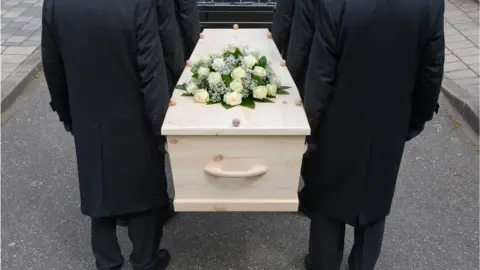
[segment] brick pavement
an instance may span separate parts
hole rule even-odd
[[[467,119],[466,119],[478,132],[479,96],[479,65],[480,61],[479,50],[479,2],[472,0],[445,0],[445,24],[446,46],[445,50],[446,54],[445,67],[444,65],[446,79],[444,83],[444,92],[447,92],[447,97],[454,98],[453,102],[455,106]]]
[[[20,92],[28,81],[30,75],[35,75],[35,71],[39,69],[41,57],[39,49],[41,38],[41,17],[43,0],[1,0],[1,61],[2,111],[4,110],[5,102],[4,98],[16,91]]]

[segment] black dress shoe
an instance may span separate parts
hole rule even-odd
[[[158,268],[155,270],[163,270],[167,268],[168,267],[171,260],[171,256],[168,250],[164,249],[160,249],[158,253]]]
[[[304,259],[304,263],[305,267],[306,270],[313,270],[312,265],[312,261],[310,255],[311,254],[307,254]]]

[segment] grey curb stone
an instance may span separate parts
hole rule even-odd
[[[479,133],[479,101],[477,98],[470,95],[463,89],[448,78],[444,77],[442,87],[442,91],[453,107],[463,116],[465,120],[478,135]]]
[[[41,53],[40,46],[21,64],[15,70],[11,75],[2,82],[1,105],[1,113],[5,112],[15,101],[20,94],[24,91],[26,87],[33,78],[40,72],[42,68]]]

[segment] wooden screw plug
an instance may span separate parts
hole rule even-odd
[[[302,100],[300,99],[296,99],[295,103],[297,106],[301,106],[302,104]]]
[[[232,120],[232,123],[233,127],[238,127],[240,124],[240,120],[237,118],[236,118]]]
[[[267,37],[268,39],[272,39],[272,33],[270,32],[268,32]]]
[[[186,66],[189,67],[191,67],[191,60],[187,60],[186,62]]]
[[[280,65],[282,66],[286,66],[286,64],[287,64],[285,60],[281,60]]]
[[[203,39],[204,37],[204,33],[203,32],[199,34],[200,39]]]
[[[238,30],[239,29],[239,25],[238,24],[234,24],[233,27],[234,30]]]
[[[176,100],[173,98],[171,98],[169,104],[169,106],[175,106],[176,104]]]

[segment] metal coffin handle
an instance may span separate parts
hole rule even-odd
[[[204,167],[204,171],[208,174],[213,175],[211,176],[230,178],[243,178],[254,177],[259,176],[264,174],[268,171],[268,167],[264,165],[252,165],[252,166],[249,170],[243,171],[226,171],[220,168],[219,163],[213,163],[209,164]]]

